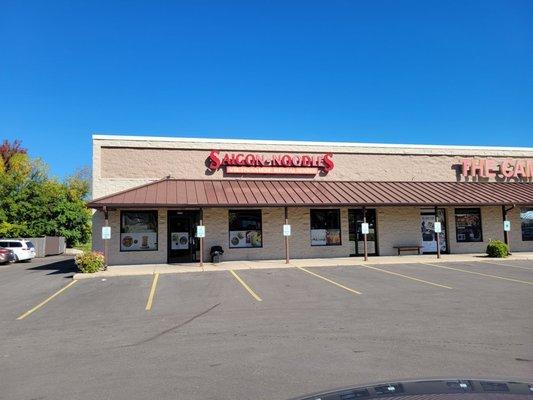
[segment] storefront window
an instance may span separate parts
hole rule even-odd
[[[122,211],[121,216],[120,251],[144,251],[157,250],[158,246],[157,241],[157,211]]]
[[[522,240],[525,241],[533,241],[533,208],[525,208],[521,210],[520,216],[521,218],[521,222]]]
[[[482,236],[481,213],[479,208],[470,208],[466,209],[455,209],[456,235],[457,242],[482,242]]]
[[[311,225],[311,246],[341,245],[340,209],[313,209],[310,211]]]
[[[236,248],[262,247],[262,219],[261,210],[247,210],[239,211],[229,210],[229,248]]]

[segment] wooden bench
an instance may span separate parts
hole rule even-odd
[[[397,248],[398,256],[400,256],[402,251],[417,251],[419,255],[421,254],[421,250],[422,246],[416,245],[406,245],[402,246],[393,246],[396,250]]]

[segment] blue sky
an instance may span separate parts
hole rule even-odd
[[[144,135],[352,141],[401,143],[533,146],[533,2],[514,0],[498,1],[240,1],[5,1],[0,1],[0,139],[21,139],[32,155],[49,162],[52,173],[61,176],[91,162],[91,133],[109,133]]]

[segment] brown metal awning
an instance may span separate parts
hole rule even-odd
[[[533,205],[533,183],[467,182],[387,182],[335,181],[282,180],[181,180],[168,178],[89,201],[88,207],[98,209],[105,206],[109,208],[185,207],[230,207],[315,206],[470,206],[513,204],[518,205]]]

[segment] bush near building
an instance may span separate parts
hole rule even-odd
[[[490,240],[486,250],[487,254],[489,257],[498,258],[504,258],[508,256],[509,254],[508,246],[504,243],[502,241],[496,240]]]
[[[85,273],[94,273],[105,269],[105,265],[104,256],[102,253],[90,251],[86,251],[76,256],[75,262],[80,272]]]

